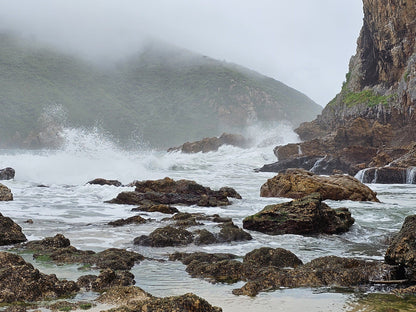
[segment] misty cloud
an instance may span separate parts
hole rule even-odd
[[[238,0],[219,1],[215,0],[154,0],[150,1],[118,0],[0,0],[0,29],[11,30],[30,38],[52,44],[68,52],[78,53],[91,60],[102,62],[110,62],[134,52],[139,49],[144,40],[150,37],[173,43],[178,46],[215,58],[240,64],[281,81],[303,92],[323,106],[339,91],[348,68],[349,57],[355,53],[356,42],[362,22],[362,0],[299,0],[295,1],[267,0],[252,1]]]

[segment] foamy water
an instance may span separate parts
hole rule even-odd
[[[252,170],[276,160],[272,150],[275,145],[298,141],[297,137],[288,126],[283,125],[275,129],[250,128],[246,135],[258,138],[248,150],[223,145],[217,152],[191,154],[171,153],[146,149],[122,150],[97,131],[64,130],[65,144],[61,150],[26,151],[18,150],[0,150],[0,168],[13,167],[17,172],[14,180],[1,182],[13,190],[14,198],[13,202],[0,202],[0,212],[16,221],[29,239],[39,239],[61,233],[71,240],[72,245],[81,249],[92,249],[97,251],[112,247],[131,249],[150,257],[166,259],[168,254],[178,250],[183,251],[229,252],[242,256],[253,249],[265,246],[284,248],[293,251],[304,263],[320,256],[333,255],[382,260],[386,249],[385,240],[400,228],[405,216],[416,213],[416,185],[368,185],[379,194],[380,203],[341,201],[327,201],[332,208],[348,207],[356,221],[350,232],[340,235],[301,236],[297,235],[270,236],[252,231],[253,241],[205,246],[189,246],[177,248],[155,248],[134,246],[132,242],[135,237],[147,234],[166,223],[162,220],[166,215],[155,213],[143,215],[156,221],[151,223],[113,228],[107,225],[109,221],[134,215],[129,205],[111,205],[103,202],[115,197],[119,192],[133,188],[90,185],[85,182],[97,178],[116,179],[126,184],[135,180],[157,179],[169,176],[175,179],[191,179],[214,189],[224,186],[232,186],[242,195],[243,200],[234,200],[232,205],[225,207],[180,207],[181,211],[215,214],[230,218],[241,227],[243,218],[261,210],[265,205],[287,201],[282,198],[260,198],[259,193],[260,187],[274,173],[256,173]],[[241,287],[242,283],[231,285],[218,284],[213,285],[203,280],[190,278],[181,263],[146,261],[133,267],[137,285],[157,296],[175,295],[192,292],[205,298],[211,303],[229,311],[346,311],[346,302],[354,299],[352,294],[330,293],[320,290],[303,289],[281,290],[261,294],[255,298],[239,297],[232,295],[232,289]],[[37,264],[40,268],[67,278],[74,269]],[[24,222],[32,218],[33,224]],[[215,225],[207,225],[213,230]]]

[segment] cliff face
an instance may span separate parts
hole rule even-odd
[[[362,117],[370,121],[377,121],[383,124],[391,124],[395,132],[395,139],[399,138],[402,144],[416,139],[415,135],[403,138],[403,127],[413,127],[416,123],[415,109],[416,105],[416,51],[415,47],[416,29],[416,0],[363,0],[364,21],[357,43],[356,55],[351,58],[349,69],[341,91],[326,107],[318,118],[311,123],[302,125],[298,131],[304,139],[311,139],[310,129],[314,128],[313,137],[335,130],[340,126],[344,126],[357,117]],[[305,137],[306,132],[309,136]]]

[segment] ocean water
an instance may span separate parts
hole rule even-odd
[[[215,214],[230,218],[241,227],[243,218],[259,211],[266,205],[289,200],[282,198],[261,198],[259,194],[260,186],[269,178],[273,177],[275,173],[258,173],[253,170],[276,160],[272,150],[274,146],[298,141],[297,137],[287,125],[281,125],[273,129],[252,128],[244,135],[255,138],[252,147],[246,150],[225,145],[216,152],[192,154],[170,153],[139,147],[132,150],[121,150],[97,130],[89,131],[74,129],[64,129],[65,144],[62,149],[34,151],[22,150],[0,150],[0,168],[13,167],[16,171],[15,179],[1,182],[10,188],[14,195],[14,202],[0,202],[0,212],[18,223],[29,240],[39,239],[61,233],[71,240],[72,245],[80,249],[91,249],[97,251],[112,247],[123,248],[136,251],[151,258],[166,259],[169,254],[175,251],[229,252],[241,256],[252,250],[263,246],[285,248],[295,253],[304,263],[321,256],[332,255],[382,260],[390,237],[399,230],[406,216],[416,213],[416,185],[390,185],[368,184],[377,193],[381,203],[342,201],[326,201],[333,208],[346,207],[350,210],[356,222],[348,233],[340,235],[324,235],[310,236],[288,235],[272,236],[252,231],[253,241],[205,246],[190,246],[175,248],[152,248],[132,245],[133,239],[166,224],[165,215],[157,213],[143,213],[143,217],[155,219],[151,223],[113,228],[106,224],[110,221],[135,215],[130,211],[132,206],[103,203],[113,198],[120,192],[134,188],[90,185],[85,182],[97,178],[116,179],[125,184],[138,180],[157,179],[168,177],[175,179],[190,179],[215,190],[226,185],[234,188],[243,196],[241,200],[233,199],[232,205],[224,207],[178,207],[181,211]],[[214,305],[222,307],[225,312],[240,311],[348,311],[357,298],[356,294],[346,291],[335,291],[327,289],[283,289],[260,294],[254,298],[232,295],[232,289],[241,287],[243,283],[232,284],[213,284],[201,279],[190,278],[180,262],[168,262],[144,261],[132,269],[136,281],[136,285],[157,296],[177,295],[192,292],[204,298]],[[74,266],[57,266],[34,261],[27,254],[25,259],[30,260],[44,272],[53,273],[62,278],[77,279],[82,273]],[[34,223],[26,223],[31,218]]]

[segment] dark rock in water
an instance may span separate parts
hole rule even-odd
[[[188,253],[175,252],[175,253],[170,255],[169,258],[170,261],[180,261],[184,264],[187,265],[193,261],[206,262],[211,262],[209,263],[225,260],[230,260],[235,259],[238,257],[236,255],[225,253],[214,253],[214,254],[202,252]]]
[[[221,229],[218,235],[218,241],[220,242],[224,242],[243,241],[252,240],[252,236],[247,232],[235,225],[231,222],[227,223],[225,223],[221,225]]]
[[[27,240],[25,235],[22,232],[22,231],[21,227],[14,222],[11,218],[3,216],[0,212],[0,246],[14,244],[24,242]]]
[[[109,180],[101,178],[97,178],[93,180],[92,180],[86,183],[88,184],[105,185],[109,185],[118,187],[122,186],[122,183],[116,180]]]
[[[219,137],[205,138],[199,141],[194,142],[190,142],[184,143],[182,146],[170,148],[169,147],[168,152],[180,151],[184,153],[196,153],[201,152],[205,153],[218,150],[220,146],[225,145],[230,145],[243,148],[247,147],[249,144],[249,140],[240,135],[224,133]]]
[[[99,292],[102,292],[110,288],[118,286],[130,286],[135,284],[134,278],[133,274],[127,271],[119,271],[115,272],[114,270],[107,268],[100,272],[99,276],[92,275],[88,275],[82,276],[78,278],[77,283],[78,287]]]
[[[229,205],[230,203],[227,196],[238,198],[242,197],[234,190],[230,188],[223,188],[218,191],[214,191],[195,182],[190,180],[181,180],[175,181],[169,178],[165,178],[160,180],[149,180],[141,182],[139,181],[133,182],[136,188],[134,192],[121,192],[116,198],[109,201],[109,203],[123,204],[140,205],[149,206],[163,204],[167,205],[174,204],[196,205],[209,207]]]
[[[266,206],[263,210],[256,214],[248,217],[243,220],[243,228],[253,230],[273,235],[288,234],[316,234],[320,233],[333,234],[342,233],[348,231],[350,226],[355,222],[347,208],[333,209],[323,203],[320,194],[315,193],[297,200],[280,204]]]
[[[409,170],[405,168],[391,167],[382,167],[378,168],[370,168],[362,170],[358,175],[363,183],[369,183],[392,184],[398,184],[413,183],[413,177],[409,182],[408,179],[408,174]]]
[[[13,168],[7,167],[8,168],[0,169],[0,180],[9,180],[14,178],[15,176],[15,170]]]
[[[178,209],[169,205],[161,204],[157,204],[159,205],[145,205],[135,208],[134,208],[130,211],[135,211],[154,212],[158,212],[166,214],[172,214],[177,213],[180,211]]]
[[[194,242],[197,245],[205,245],[214,244],[218,242],[216,236],[212,233],[205,229],[200,230],[196,231],[196,236]]]
[[[263,197],[280,197],[299,198],[317,192],[321,194],[322,199],[366,201],[373,201],[378,202],[375,192],[355,178],[347,175],[319,176],[307,171],[300,169],[289,169],[270,179],[261,187],[260,194]]]
[[[159,228],[152,232],[149,236],[143,235],[134,239],[134,244],[139,245],[155,247],[159,247],[176,246],[186,245],[192,243],[194,238],[192,233],[184,229],[178,229],[171,226],[167,226],[162,228]]]
[[[143,224],[147,222],[148,221],[139,215],[137,216],[130,217],[126,219],[120,219],[113,221],[109,222],[108,225],[115,226],[121,226],[131,224]]]
[[[125,287],[113,287],[101,295],[97,300],[99,302],[119,306],[110,311],[117,312],[165,312],[169,311],[186,312],[222,312],[221,308],[211,306],[207,301],[193,294],[186,294],[181,296],[161,298],[155,297],[149,294],[138,287],[130,286]]]
[[[20,301],[26,301],[30,302],[34,301],[55,299],[64,296],[74,295],[79,289],[74,281],[58,280],[54,274],[48,275],[41,273],[30,264],[25,262],[23,258],[17,255],[6,252],[0,252],[0,303],[8,303]]]
[[[23,247],[34,252],[33,258],[46,257],[57,263],[80,263],[94,265],[98,268],[103,269],[109,268],[113,270],[129,270],[137,263],[143,260],[143,256],[135,252],[114,248],[107,249],[101,252],[96,253],[90,250],[79,250],[72,246],[70,246],[70,241],[61,234],[58,234],[54,237],[49,237],[39,241],[31,241],[24,244]]]
[[[385,255],[385,259],[386,263],[393,265],[397,265],[401,267],[405,273],[405,277],[413,281],[416,281],[416,214],[406,217],[404,222],[400,231],[394,238],[392,242],[388,248]]]
[[[237,295],[243,295],[256,296],[258,292],[285,287],[323,287],[327,286],[336,287],[349,287],[369,285],[371,281],[384,279],[389,280],[396,274],[395,268],[380,262],[360,260],[333,256],[328,256],[315,259],[304,265],[300,265],[293,269],[279,269],[272,267],[259,271],[255,279],[254,278],[241,288],[233,290],[233,293]]]
[[[13,199],[13,195],[10,189],[4,185],[0,183],[0,201],[12,201]]]
[[[322,156],[301,156],[303,157],[299,157],[291,159],[287,159],[270,164],[266,164],[261,168],[255,171],[266,172],[275,172],[279,173],[291,168],[299,168],[303,169],[308,170],[312,169],[315,164],[318,160],[322,159]]]
[[[303,264],[301,260],[297,256],[291,252],[282,248],[277,248],[275,249],[267,247],[261,247],[263,248],[256,249],[246,254],[244,257],[243,263],[250,266],[257,267],[262,267],[262,268],[270,266],[281,268],[290,267],[295,268]]]

